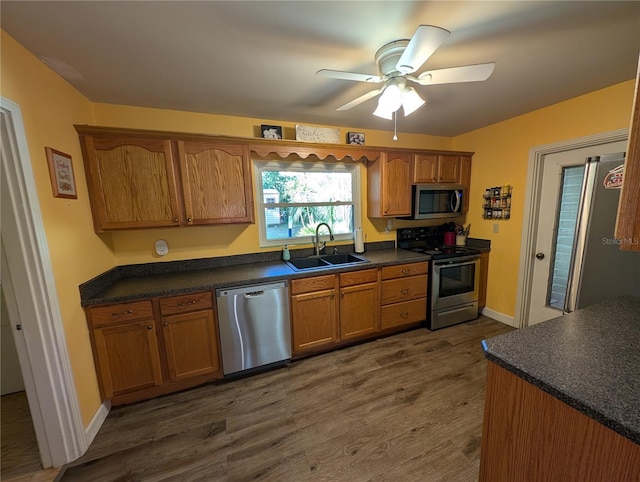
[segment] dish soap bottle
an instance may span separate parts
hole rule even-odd
[[[290,260],[290,252],[288,246],[285,244],[283,248],[282,255],[282,259],[286,261]]]

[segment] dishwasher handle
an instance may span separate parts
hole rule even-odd
[[[243,295],[245,299],[256,298],[261,296],[264,295],[264,290],[259,290],[261,291],[257,291],[245,293]]]

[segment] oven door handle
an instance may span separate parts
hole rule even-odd
[[[480,256],[474,255],[458,257],[452,260],[444,260],[434,261],[434,265],[440,267],[455,267],[467,264],[472,264],[480,260]]]

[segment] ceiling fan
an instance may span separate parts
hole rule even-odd
[[[315,75],[329,78],[383,84],[381,88],[369,92],[337,108],[338,111],[348,110],[372,98],[381,95],[374,115],[391,120],[394,113],[402,106],[406,117],[426,103],[413,88],[407,85],[407,81],[423,85],[483,81],[489,78],[495,67],[495,63],[488,63],[447,68],[422,72],[417,77],[413,75],[439,47],[450,33],[447,29],[429,25],[419,25],[412,38],[393,41],[380,48],[374,56],[381,75],[374,75],[325,69],[319,70]]]

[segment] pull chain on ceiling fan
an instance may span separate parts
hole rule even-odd
[[[374,83],[383,83],[383,87],[371,91],[337,108],[338,111],[348,110],[370,99],[380,95],[374,115],[391,120],[402,106],[405,116],[409,115],[426,103],[414,88],[407,85],[407,80],[422,85],[429,85],[453,83],[483,81],[489,78],[495,67],[495,63],[489,63],[448,68],[423,72],[416,77],[411,74],[417,71],[440,46],[451,32],[440,27],[428,25],[419,25],[412,38],[394,41],[384,45],[374,54],[381,76],[325,69],[319,70],[316,75],[329,78]]]

